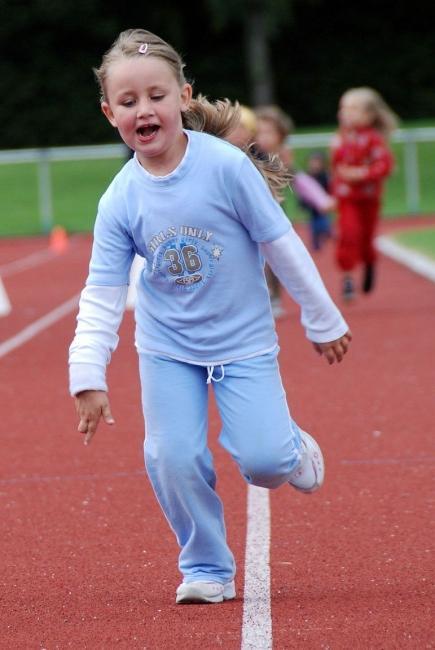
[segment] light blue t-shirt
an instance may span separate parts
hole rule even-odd
[[[135,158],[129,161],[115,178],[101,199],[94,231],[94,243],[87,284],[116,286],[128,283],[131,263],[135,252],[146,259],[138,286],[136,312],[136,343],[137,349],[200,364],[216,364],[260,354],[276,347],[277,340],[264,271],[264,263],[257,243],[273,241],[287,232],[291,225],[260,173],[242,151],[222,139],[203,133],[187,131],[188,144],[184,157],[176,169],[165,177],[155,177],[146,172]]]

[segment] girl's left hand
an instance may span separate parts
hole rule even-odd
[[[350,343],[352,339],[352,334],[349,329],[348,332],[338,339],[330,342],[320,343],[313,342],[313,345],[318,354],[325,356],[330,365],[336,361],[341,362],[348,349]]]

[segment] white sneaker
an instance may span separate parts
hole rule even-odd
[[[219,603],[228,600],[234,599],[236,595],[234,579],[224,584],[213,581],[197,581],[180,584],[176,591],[176,604],[201,603]]]
[[[325,470],[323,456],[319,446],[312,436],[301,430],[302,450],[302,459],[300,464],[293,472],[289,480],[290,485],[300,491],[307,493],[311,493],[319,489],[323,483]]]

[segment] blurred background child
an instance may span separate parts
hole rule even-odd
[[[314,251],[320,250],[325,241],[332,237],[331,219],[329,214],[302,199],[300,202],[301,207],[307,211],[309,218],[309,223],[311,239],[311,246]],[[322,151],[314,151],[309,154],[307,165],[307,172],[328,194],[330,190],[330,175],[328,165],[327,157]]]
[[[260,150],[267,154],[278,155],[287,167],[293,169],[293,154],[287,140],[289,135],[293,132],[294,128],[293,122],[290,116],[279,107],[275,105],[258,106],[254,109],[257,120],[257,144]]]
[[[291,185],[298,199],[307,205],[315,208],[320,211],[327,211],[334,208],[335,201],[314,178],[303,172],[295,170],[293,154],[288,142],[288,138],[294,128],[292,118],[276,105],[266,105],[255,108],[255,113],[257,120],[257,128],[256,143],[260,153],[278,156],[288,169],[292,171],[293,177]],[[276,319],[285,314],[281,299],[282,292],[280,282],[266,265],[266,276],[268,283],[273,313]]]
[[[376,230],[379,221],[384,181],[393,169],[393,157],[387,142],[388,137],[397,125],[397,117],[379,94],[370,87],[357,87],[345,92],[339,102],[338,118],[339,128],[332,144],[332,153],[333,191],[338,203],[338,237],[336,253],[336,261],[343,274],[342,283],[342,295],[344,300],[349,301],[355,297],[355,283],[353,272],[359,265],[363,264],[363,274],[361,286],[362,293],[368,293],[374,289],[376,253],[374,242]]]

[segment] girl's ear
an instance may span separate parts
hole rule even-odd
[[[192,87],[189,83],[185,83],[181,89],[181,111],[183,112],[187,110],[191,101],[192,97]]]
[[[113,127],[117,127],[117,124],[114,116],[109,104],[105,101],[101,102],[101,110],[108,120]]]

